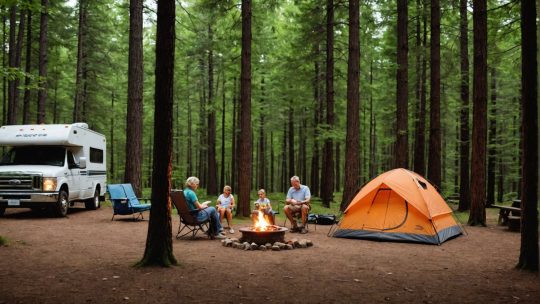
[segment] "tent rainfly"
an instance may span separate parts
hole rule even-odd
[[[401,168],[383,173],[365,185],[353,199],[345,211],[342,219],[333,235],[334,237],[368,239],[384,241],[418,242],[432,244],[440,244],[447,240],[462,234],[462,229],[456,222],[452,215],[452,211],[434,187],[423,177],[411,171]]]

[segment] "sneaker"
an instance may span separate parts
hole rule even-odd
[[[218,234],[214,236],[214,238],[219,239],[224,239],[227,237],[222,233],[221,232],[219,233]]]
[[[300,229],[300,233],[303,234],[309,233],[308,232],[308,230],[304,227],[303,227]]]
[[[234,234],[234,232],[235,232],[233,228],[230,228],[229,231],[230,234]]]

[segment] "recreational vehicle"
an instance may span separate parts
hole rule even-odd
[[[105,136],[89,129],[87,123],[76,123],[72,124],[9,125],[0,127],[0,144],[6,152],[0,160],[0,216],[4,214],[6,208],[30,208],[34,210],[49,210],[58,217],[66,216],[69,207],[73,207],[77,202],[83,202],[87,209],[94,210],[100,207],[100,202],[104,200],[106,188],[106,140]]]

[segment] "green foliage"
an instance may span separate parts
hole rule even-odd
[[[335,41],[335,126],[329,129],[325,123],[315,124],[316,114],[324,114],[315,95],[325,97],[326,19],[325,3],[314,0],[300,1],[259,1],[253,3],[252,30],[252,111],[254,156],[259,139],[260,122],[264,117],[264,128],[268,177],[266,188],[271,192],[279,191],[278,185],[283,184],[287,155],[283,153],[285,136],[294,136],[296,171],[302,156],[307,167],[303,182],[310,184],[311,156],[324,139],[331,138],[341,145],[339,169],[343,166],[346,123],[346,91],[348,39],[348,9],[346,3],[335,1],[335,23],[333,29]],[[174,142],[172,172],[173,187],[181,188],[187,175],[198,175],[204,187],[205,179],[207,113],[216,112],[216,150],[218,157],[218,176],[221,169],[225,172],[225,183],[230,184],[235,165],[233,158],[233,98],[239,99],[240,81],[241,9],[239,1],[191,0],[177,2],[174,95]],[[87,121],[92,128],[107,135],[108,145],[109,180],[114,183],[122,181],[125,161],[125,115],[127,99],[127,75],[129,19],[129,2],[124,0],[99,0],[88,2],[87,38]],[[391,1],[361,1],[360,36],[360,86],[361,182],[369,181],[369,166],[374,163],[376,175],[390,169],[393,161],[396,73],[396,3]],[[497,178],[502,177],[504,200],[514,198],[519,188],[520,171],[519,126],[520,68],[519,3],[489,0],[488,20],[489,62],[497,71],[497,99],[495,119],[497,123],[496,154]],[[74,104],[79,2],[51,1],[49,9],[48,86],[47,123],[71,123]],[[447,196],[458,191],[459,157],[460,82],[459,55],[459,10],[455,1],[442,3],[441,37],[441,108],[443,147],[443,194]],[[144,187],[149,187],[152,168],[154,96],[154,77],[156,14],[155,2],[145,2],[143,38],[144,87],[143,95],[144,109],[142,178]],[[429,6],[416,7],[416,1],[409,1],[409,141],[413,158],[414,126],[417,118],[416,105],[417,53],[423,51],[416,48],[416,22],[425,12],[429,23]],[[39,86],[37,62],[37,39],[39,32],[39,0],[20,2],[32,9],[34,37],[31,73],[5,66],[0,67],[0,77],[22,79],[29,75],[31,96],[34,100]],[[213,102],[208,104],[208,54],[213,50]],[[288,135],[285,130],[291,110],[294,122],[294,135]],[[274,157],[274,180],[270,180],[270,155]],[[221,164],[222,132],[224,136],[225,161]],[[472,8],[469,7],[469,33],[472,33]],[[374,138],[374,160],[370,156],[370,140]],[[343,170],[339,170],[338,186],[344,184]],[[188,131],[191,127],[192,146],[188,152]],[[36,117],[35,101],[30,107],[31,117]],[[9,16],[8,6],[0,10],[2,16]],[[471,55],[473,36],[469,34],[469,47]],[[223,111],[225,115],[224,130],[221,124]],[[212,40],[208,34],[208,26],[212,27]],[[9,21],[3,35],[9,34]],[[300,154],[301,143],[307,148]],[[375,131],[370,134],[370,123]],[[319,75],[314,74],[317,64]]]

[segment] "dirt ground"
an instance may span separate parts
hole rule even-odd
[[[468,234],[449,241],[440,246],[330,238],[326,236],[329,226],[312,226],[309,233],[300,237],[314,241],[314,247],[277,252],[269,251],[245,251],[221,246],[220,241],[201,238],[196,240],[174,240],[174,252],[181,266],[166,268],[135,268],[131,266],[143,256],[148,220],[133,222],[127,218],[111,221],[112,211],[110,207],[103,207],[95,212],[73,208],[67,218],[48,218],[23,209],[8,209],[5,216],[0,219],[0,235],[9,239],[8,246],[0,247],[0,303],[289,303],[540,303],[540,280],[537,275],[513,270],[519,255],[520,234],[495,225],[492,218],[488,228],[465,227]],[[173,217],[173,232],[178,226],[178,216]],[[300,236],[286,232],[286,239]],[[245,225],[236,223],[236,230]]]

